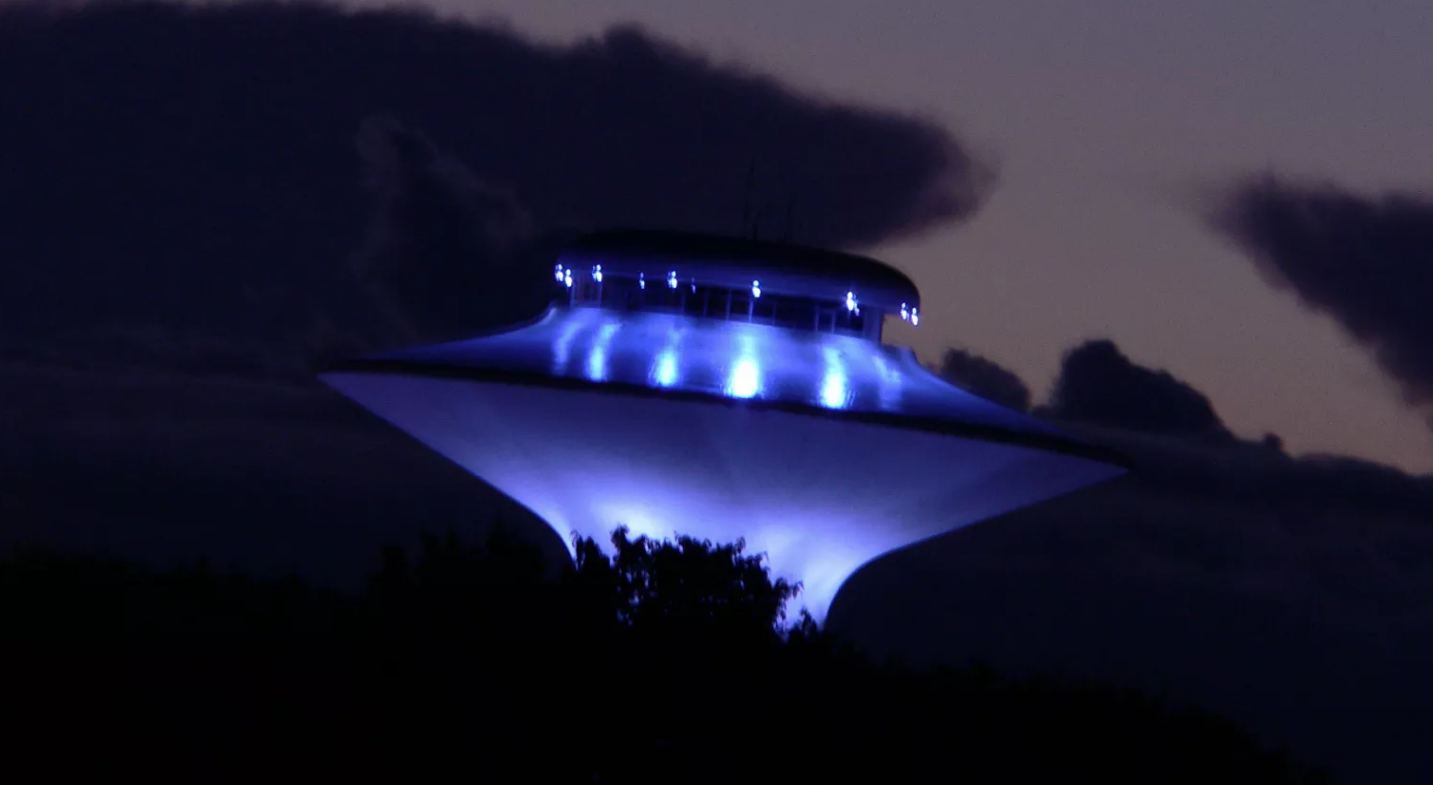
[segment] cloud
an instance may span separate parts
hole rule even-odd
[[[423,133],[387,116],[365,120],[356,141],[364,166],[366,187],[372,198],[372,216],[363,245],[353,256],[354,273],[385,315],[395,343],[413,344],[458,338],[534,316],[546,305],[548,269],[534,218],[511,192],[480,180],[461,163],[436,147]]]
[[[779,207],[799,188],[799,240],[854,248],[969,216],[988,184],[984,172],[944,130],[911,118],[814,100],[775,82],[622,29],[567,48],[538,46],[502,30],[463,26],[401,11],[355,13],[298,4],[203,7],[125,3],[56,10],[28,4],[0,9],[0,258],[7,276],[0,290],[0,421],[7,427],[0,445],[0,535],[166,561],[209,555],[236,566],[344,582],[363,574],[379,543],[413,537],[419,529],[479,526],[493,510],[520,517],[481,483],[336,396],[302,383],[308,356],[450,331],[507,304],[522,274],[564,231],[621,223],[736,231],[748,163],[757,160],[756,204]],[[1149,681],[1231,713],[1306,754],[1383,783],[1433,780],[1414,740],[1428,727],[1426,663],[1432,656],[1433,496],[1427,481],[1374,465],[1334,458],[1298,459],[1232,439],[1204,396],[1166,373],[1136,366],[1112,344],[1095,342],[1070,353],[1048,413],[1081,435],[1131,451],[1139,468],[1133,478],[971,528],[870,565],[843,594],[831,618],[868,644],[943,661],[977,657],[1005,664]],[[1412,310],[1367,334],[1400,348]],[[1401,314],[1419,286],[1412,276],[1389,307]],[[1286,217],[1252,226],[1303,227]],[[1277,258],[1320,259],[1307,249]]]
[[[1244,180],[1223,192],[1208,214],[1211,225],[1256,259],[1262,273],[1276,286],[1294,292],[1306,307],[1333,316],[1353,338],[1372,350],[1379,364],[1400,384],[1408,404],[1433,406],[1433,315],[1427,307],[1433,296],[1433,198],[1404,194],[1366,196],[1326,183],[1301,183],[1275,177],[1261,177]]]
[[[137,558],[166,560],[211,555],[256,569],[313,568],[352,577],[383,537],[471,520],[504,504],[487,488],[311,381],[311,361],[397,343],[444,338],[513,320],[543,304],[530,283],[572,231],[615,224],[739,232],[749,164],[759,173],[749,199],[758,210],[799,194],[798,240],[840,246],[868,245],[960,220],[976,209],[991,177],[946,130],[918,118],[810,97],[771,78],[665,44],[634,28],[617,29],[564,48],[536,44],[503,29],[447,22],[413,10],[356,11],[303,3],[210,4],[126,3],[0,4],[0,266],[0,421],[5,422],[0,538],[112,549]]]
[[[740,233],[748,165],[757,165],[751,204],[770,211],[798,192],[798,241],[862,247],[967,218],[979,205],[991,176],[945,129],[915,117],[811,97],[774,79],[664,43],[636,28],[619,28],[566,47],[535,44],[505,29],[469,25],[406,10],[355,11],[304,3],[185,4],[104,2],[61,6],[40,3],[0,4],[0,255],[7,279],[0,291],[0,332],[19,342],[140,327],[192,344],[205,341],[287,348],[321,333],[359,347],[462,326],[455,314],[497,319],[514,299],[526,305],[524,260],[551,253],[554,233],[615,224]]]
[[[1053,419],[1152,433],[1227,439],[1232,436],[1215,412],[1207,397],[1165,371],[1149,369],[1135,364],[1110,340],[1096,340],[1083,343],[1067,352],[1047,405],[1039,413]]]
[[[989,359],[964,349],[948,348],[934,371],[946,380],[974,394],[1001,405],[1025,413],[1030,408],[1031,396],[1029,388],[1019,376]]]
[[[311,381],[313,360],[401,343],[452,337],[513,320],[540,307],[555,247],[577,230],[615,224],[739,232],[749,164],[758,172],[749,202],[767,212],[798,194],[797,240],[840,246],[865,246],[966,218],[977,207],[991,176],[945,129],[917,118],[806,95],[771,78],[664,43],[633,27],[614,30],[566,47],[538,45],[507,30],[445,21],[414,10],[355,11],[306,3],[193,4],[126,3],[0,3],[0,266],[0,420],[6,423],[0,539],[110,548],[146,560],[221,556],[255,569],[298,567],[353,577],[383,537],[472,520],[501,502],[488,489]]]
[[[925,662],[982,659],[999,665],[1153,685],[1226,713],[1309,759],[1335,766],[1345,782],[1424,783],[1433,766],[1414,741],[1430,726],[1426,663],[1433,654],[1433,482],[1378,465],[1332,457],[1298,459],[1238,440],[1191,439],[1065,421],[1073,435],[1123,450],[1136,460],[1133,477],[979,525],[892,555],[861,570],[837,600],[829,623],[868,648]],[[452,527],[476,537],[496,514],[515,521],[559,559],[566,552],[554,534],[481,483],[389,426],[333,395],[284,381],[13,365],[0,367],[0,421],[10,426],[0,445],[0,471],[11,491],[0,496],[0,536],[165,563],[209,557],[221,565],[262,573],[294,571],[325,584],[351,585],[371,568],[381,543],[412,543],[420,531]],[[1104,375],[1102,393],[1118,397],[1143,389],[1145,369]]]
[[[1339,782],[1420,783],[1433,776],[1433,760],[1419,740],[1433,728],[1433,689],[1425,674],[1433,641],[1433,481],[1380,466],[1338,458],[1297,459],[1235,440],[1222,443],[1066,424],[1072,434],[1131,454],[1136,470],[1128,478],[983,523],[896,553],[862,569],[836,599],[828,623],[876,653],[923,663],[983,661],[1005,667],[1147,686],[1229,715],[1272,743],[1289,746],[1302,759],[1332,767]]]
[[[261,575],[297,574],[324,586],[353,588],[373,569],[382,545],[412,545],[424,531],[480,536],[498,518],[515,525],[556,560],[567,553],[561,540],[514,503],[398,431],[327,391],[278,381],[122,372],[98,373],[67,368],[0,366],[0,421],[6,424],[6,438],[0,441],[0,472],[8,490],[0,496],[0,551],[18,542],[113,555],[147,564],[174,565],[205,559],[216,566]]]
[[[1076,437],[1129,454],[1135,467],[1130,477],[974,526],[891,555],[860,570],[835,601],[828,623],[872,651],[924,663],[977,662],[1159,688],[1175,699],[1192,700],[1234,717],[1274,743],[1289,745],[1303,758],[1333,767],[1341,782],[1417,783],[1433,777],[1433,760],[1415,740],[1433,728],[1433,694],[1422,675],[1433,641],[1433,478],[1413,477],[1393,468],[1337,456],[1289,457],[1272,435],[1250,442],[1230,433],[1204,394],[1168,373],[1136,365],[1110,341],[1090,341],[1068,352],[1049,405],[1036,409]],[[1376,733],[1368,729],[1407,728],[1409,733]]]

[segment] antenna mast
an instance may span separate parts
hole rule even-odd
[[[749,161],[744,193],[741,231],[744,235],[752,230],[753,218],[751,205],[754,183],[756,162],[754,155]]]
[[[797,192],[793,189],[789,195],[786,209],[783,242],[789,243],[792,242],[793,232],[793,216],[797,198]]]

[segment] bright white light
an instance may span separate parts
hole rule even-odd
[[[555,268],[555,280],[560,283],[564,281],[564,269],[562,265],[558,264]]]
[[[761,294],[760,284],[759,280],[753,280],[752,285],[752,292],[753,298],[760,298]]]
[[[847,291],[845,303],[848,311],[855,312],[857,311],[858,305],[853,292]]]
[[[594,348],[588,358],[588,377],[594,381],[604,381],[606,377],[606,353],[604,348]]]
[[[565,271],[564,281],[566,286],[570,288],[573,284],[573,281],[570,269]]]
[[[913,326],[918,325],[919,323],[919,318],[918,309],[913,308],[911,312],[911,322]]]
[[[593,278],[595,282],[600,283],[603,281],[603,274],[601,264],[594,266],[593,274]]]
[[[649,375],[649,380],[661,387],[671,387],[678,383],[678,347],[682,340],[683,330],[672,328],[668,334],[665,345],[657,355],[652,365]]]
[[[677,275],[675,271],[670,271],[668,277],[668,282],[669,288],[673,289],[677,288],[678,282]]]
[[[645,289],[645,280],[644,273],[639,273],[639,288]]]
[[[906,303],[902,303],[900,310],[901,318],[904,320],[909,320],[910,314],[909,308]]]
[[[725,391],[728,396],[745,399],[754,397],[760,391],[760,371],[755,359],[743,358],[734,365]]]
[[[824,406],[837,409],[844,408],[847,402],[847,394],[844,375],[833,373],[824,377],[821,399]]]
[[[669,348],[659,354],[653,376],[657,384],[664,387],[671,387],[677,382],[677,365],[676,354],[673,349]]]
[[[734,361],[727,375],[727,381],[724,387],[724,394],[730,397],[745,399],[755,397],[762,392],[761,368],[757,358],[762,357],[762,344],[758,341],[759,331],[741,330],[735,334]]]
[[[848,380],[844,362],[836,349],[828,347],[823,350],[825,362],[825,368],[820,395],[821,404],[826,407],[838,409],[846,407],[849,403]]]

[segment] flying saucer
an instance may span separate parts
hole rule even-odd
[[[839,588],[856,569],[888,552],[1119,476],[1127,471],[1120,456],[947,384],[921,365],[910,350],[880,343],[886,318],[920,321],[919,292],[905,275],[872,259],[787,245],[662,232],[607,232],[590,236],[566,250],[553,269],[554,305],[537,320],[496,333],[338,363],[320,376],[324,382],[529,508],[570,542],[574,534],[603,540],[617,524],[658,539],[682,534],[724,543],[744,539],[750,551],[766,553],[773,574],[803,583],[799,603],[821,621]]]

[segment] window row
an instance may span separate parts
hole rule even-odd
[[[860,335],[879,340],[882,314],[872,309],[848,307],[846,303],[817,300],[762,292],[758,286],[736,289],[682,283],[672,288],[667,281],[651,282],[611,277],[599,281],[585,277],[566,288],[570,304],[597,306],[617,310],[680,313],[695,317],[768,324],[784,328]]]

